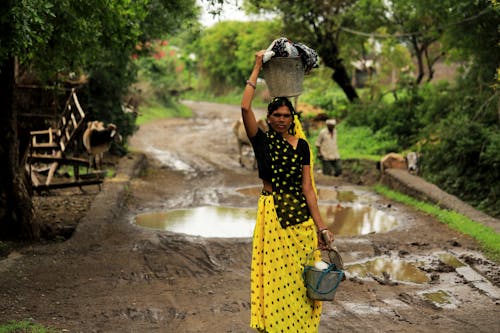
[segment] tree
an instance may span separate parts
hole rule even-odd
[[[39,227],[31,224],[33,213],[33,208],[27,181],[24,176],[24,166],[23,159],[19,151],[18,129],[17,122],[18,115],[14,104],[15,72],[15,59],[16,55],[22,54],[24,50],[40,46],[51,32],[51,27],[44,26],[43,22],[49,19],[52,6],[41,0],[28,1],[21,3],[11,0],[0,3],[0,26],[2,33],[0,56],[0,132],[2,137],[0,141],[0,159],[2,163],[0,169],[0,226],[3,234],[9,236],[21,234],[36,239],[39,235]]]
[[[3,163],[0,169],[0,234],[5,237],[21,236],[35,239],[39,237],[39,229],[33,221],[33,210],[29,185],[24,172],[24,152],[19,148],[18,117],[15,97],[15,77],[14,73],[16,60],[36,74],[43,84],[54,84],[53,79],[58,72],[78,71],[91,74],[91,78],[104,73],[114,82],[123,82],[123,86],[116,84],[112,94],[103,94],[94,100],[94,108],[100,107],[100,112],[105,113],[108,105],[119,106],[122,95],[134,76],[130,66],[130,56],[139,41],[158,37],[165,32],[180,28],[184,20],[195,19],[198,11],[194,0],[143,0],[133,1],[123,0],[111,1],[89,0],[84,2],[75,0],[5,0],[0,3],[0,26],[2,33],[0,43],[0,159]],[[95,93],[101,92],[108,82],[104,80],[93,84]]]
[[[417,40],[420,50],[438,47],[438,54],[443,53],[462,66],[454,82],[429,83],[422,79],[424,72],[420,70],[414,82],[421,83],[407,85],[404,92],[397,101],[388,103],[381,101],[368,106],[356,105],[357,109],[351,108],[347,122],[368,125],[375,131],[382,132],[398,140],[399,149],[417,149],[422,153],[421,166],[421,175],[450,193],[495,216],[500,215],[500,157],[500,126],[498,82],[498,65],[500,61],[500,51],[498,23],[500,19],[500,10],[487,0],[463,0],[432,2],[426,0],[404,1],[386,1],[364,0],[358,2],[357,24],[365,27],[366,31],[375,31],[374,38],[398,37],[400,45],[406,45],[415,54],[415,45],[411,42]],[[348,32],[359,35],[361,29],[358,25],[358,30]],[[432,70],[428,70],[428,80],[432,78]],[[375,3],[381,10],[372,10]],[[389,33],[381,34],[383,28]]]
[[[424,166],[425,176],[449,192],[465,199],[477,207],[495,216],[500,216],[500,116],[499,111],[500,95],[498,91],[498,64],[500,64],[500,33],[497,26],[500,21],[500,8],[493,6],[489,0],[469,1],[456,1],[451,11],[454,16],[463,18],[463,23],[448,27],[443,43],[452,51],[455,58],[466,64],[466,69],[454,88],[440,98],[446,101],[447,112],[443,113],[441,109],[433,111],[442,117],[429,126],[439,139],[435,142],[428,142],[422,147],[425,155]],[[479,20],[468,19],[481,17]],[[427,105],[432,107],[432,101]]]
[[[284,26],[284,30],[289,34],[288,38],[301,42],[316,50],[322,61],[325,65],[333,70],[332,78],[342,89],[349,100],[353,101],[358,99],[358,95],[352,84],[343,60],[340,56],[340,45],[341,32],[339,28],[343,25],[349,23],[342,20],[349,17],[344,14],[352,9],[355,1],[343,0],[329,0],[325,1],[321,0],[302,1],[294,0],[247,0],[246,6],[249,11],[264,11],[277,13],[281,15]]]
[[[269,22],[261,22],[257,25],[252,22],[225,21],[217,24],[212,27],[205,30],[200,38],[198,52],[198,56],[202,70],[206,75],[210,89],[216,93],[222,93],[237,86],[244,84],[253,63],[255,52],[270,44],[276,35],[280,30],[280,23],[271,21]]]

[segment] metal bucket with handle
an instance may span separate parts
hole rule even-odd
[[[263,64],[263,76],[269,90],[270,95],[272,98],[277,97],[294,97],[298,96],[302,93],[303,89],[304,69],[302,61],[300,57],[275,57]]]
[[[319,248],[312,251],[308,256],[306,260],[306,265],[304,266],[303,277],[307,290],[307,295],[310,299],[324,301],[333,301],[337,289],[341,281],[344,279],[343,264],[342,258],[335,247],[331,246],[327,251],[329,260],[328,267],[324,269],[318,269],[317,267],[308,265],[307,264],[311,259],[311,255],[316,251],[322,251]]]

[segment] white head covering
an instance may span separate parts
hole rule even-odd
[[[336,120],[334,119],[330,119],[326,120],[326,125],[336,125]]]

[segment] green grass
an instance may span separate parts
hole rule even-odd
[[[367,127],[351,127],[345,126],[341,123],[338,127],[337,131],[338,141],[338,145],[341,156],[344,159],[364,159],[377,161],[380,160],[381,152],[385,151],[396,144],[394,141],[388,140],[372,133],[371,129]]]
[[[395,143],[376,135],[373,135],[370,129],[365,127],[350,127],[341,123],[337,127],[337,141],[341,158],[342,159],[359,159],[377,161],[383,156],[379,153],[386,150]],[[311,133],[309,140],[313,149],[315,156],[317,156],[317,152],[314,144],[321,128]]]
[[[136,124],[139,125],[147,123],[154,120],[175,117],[188,117],[192,116],[192,112],[190,108],[174,101],[171,105],[166,106],[157,102],[147,105],[143,105],[140,109],[140,113],[136,121]]]
[[[5,324],[0,324],[0,333],[54,333],[58,331],[56,330],[44,327],[41,325],[33,323],[27,319],[22,321],[11,321]]]
[[[376,192],[379,193],[392,200],[397,201],[416,208],[421,211],[429,214],[437,218],[440,222],[444,223],[453,229],[470,236],[478,242],[487,257],[497,262],[500,262],[500,234],[496,233],[493,229],[482,224],[474,221],[456,212],[443,209],[431,204],[422,202],[398,192],[393,191],[381,185],[376,185],[375,188]]]

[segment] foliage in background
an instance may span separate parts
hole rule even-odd
[[[142,86],[141,96],[146,104],[151,99],[156,100],[160,102],[169,103],[173,95],[177,94],[186,85],[183,81],[183,75],[185,67],[184,63],[180,58],[180,53],[177,47],[171,45],[167,39],[150,41],[139,47],[142,52],[138,54],[134,54],[133,57],[139,70],[138,79]],[[147,92],[144,85],[148,86]]]
[[[396,143],[377,133],[373,133],[371,129],[367,127],[354,127],[344,123],[342,123],[336,126],[337,130],[339,152],[342,159],[362,159],[376,161],[380,160],[381,153],[389,150]],[[314,144],[321,129],[321,127],[311,132],[309,140],[315,156],[317,156],[317,150]]]
[[[266,49],[275,38],[280,35],[280,24],[276,21],[258,22],[260,23],[250,22],[224,21],[205,30],[201,36],[197,53],[201,75],[201,79],[199,87],[203,90],[209,90],[217,95],[223,94],[232,90],[236,87],[243,87],[253,65],[255,52],[262,49]]]
[[[331,117],[342,119],[347,115],[347,108],[350,103],[340,88],[332,85],[330,78],[332,74],[332,69],[321,66],[312,70],[309,74],[304,77],[303,88],[303,92],[299,98],[299,101],[308,103],[321,108]]]
[[[350,101],[358,100],[358,95],[352,82],[348,68],[349,64],[345,62],[341,55],[342,46],[344,41],[340,32],[342,26],[350,26],[354,23],[349,17],[348,13],[355,9],[355,1],[343,0],[314,0],[306,1],[284,0],[245,0],[245,6],[249,11],[266,13],[270,12],[279,16],[283,23],[285,36],[293,41],[303,43],[316,50],[322,61],[322,65],[333,70],[331,78],[343,91]]]
[[[499,95],[482,94],[470,95],[461,90],[456,90],[448,100],[451,111],[449,115],[438,122],[435,126],[435,140],[430,140],[422,146],[422,169],[425,177],[445,190],[458,196],[494,216],[500,216],[500,132],[497,106],[499,102]]]
[[[446,191],[457,196],[478,208],[494,216],[500,216],[500,159],[499,138],[500,116],[498,112],[499,94],[496,88],[500,55],[498,23],[500,19],[499,9],[493,9],[488,0],[473,1],[455,1],[451,3],[433,3],[438,6],[445,5],[449,8],[448,24],[442,23],[444,30],[439,40],[442,50],[452,59],[463,66],[455,82],[424,84],[416,86],[402,80],[393,94],[393,100],[385,99],[363,99],[360,103],[350,106],[346,122],[352,126],[368,126],[376,133],[382,133],[398,141],[394,151],[416,150],[422,153],[421,164],[422,175]]]
[[[409,1],[405,0],[380,1],[376,0],[357,1],[354,13],[357,31],[349,32],[353,34],[360,34],[359,30],[366,31],[368,26],[377,33],[373,35],[380,44],[387,40],[392,40],[405,45],[411,53],[415,60],[415,75],[412,81],[416,85],[432,80],[435,72],[434,68],[437,62],[444,59],[447,50],[439,43],[449,25],[459,22],[464,16],[458,16],[454,9],[460,6],[459,1],[451,0],[434,1],[422,0]]]
[[[25,176],[24,166],[27,146],[23,131],[30,131],[18,121],[20,103],[16,99],[18,95],[16,90],[18,67],[25,73],[29,73],[30,85],[36,84],[44,89],[56,89],[64,86],[68,79],[90,77],[89,82],[84,92],[79,91],[79,97],[88,114],[89,121],[95,119],[115,123],[124,137],[132,133],[135,127],[133,118],[122,111],[122,104],[135,77],[131,56],[138,42],[143,42],[180,29],[196,21],[198,12],[195,0],[124,0],[110,1],[90,0],[86,1],[72,0],[6,0],[0,2],[0,81],[2,88],[0,92],[0,156],[4,163],[0,178],[0,195],[3,199],[0,208],[0,226],[2,236],[22,237],[36,239],[40,237],[40,229],[34,219],[29,177]],[[32,111],[36,113],[38,105],[33,102]]]
[[[154,41],[167,33],[172,33],[195,24],[198,11],[194,0],[180,2],[176,1],[154,0],[144,0],[134,3],[124,2],[132,8],[115,13],[111,12],[107,15],[115,14],[106,21],[111,23],[109,27],[103,26],[104,34],[102,44],[105,48],[101,54],[101,59],[97,59],[90,65],[89,100],[89,110],[94,118],[117,124],[122,136],[126,137],[132,134],[135,129],[135,118],[133,114],[122,112],[122,103],[126,102],[126,96],[130,93],[129,89],[135,81],[137,68],[133,62],[138,45],[145,45]],[[110,6],[118,6],[119,2],[115,2]],[[164,95],[162,101],[169,102]],[[165,75],[165,80],[171,76]],[[144,53],[151,50],[144,50]],[[142,15],[137,18],[136,15]]]
[[[88,1],[69,1],[29,0],[38,7],[36,11],[26,11],[30,8],[26,4],[16,12],[26,17],[23,22],[31,20],[35,25],[38,21],[41,26],[35,26],[42,34],[35,34],[27,46],[34,46],[27,52],[20,52],[18,55],[22,64],[36,71],[44,83],[51,84],[57,74],[68,75],[72,73],[89,76],[89,83],[81,90],[80,97],[90,119],[98,119],[107,123],[112,122],[116,124],[124,138],[132,134],[135,128],[133,115],[122,112],[122,103],[129,92],[129,88],[136,79],[137,67],[133,64],[132,53],[137,52],[136,46],[159,37],[168,32],[175,32],[196,22],[198,11],[194,0],[183,1],[151,0],[127,1],[123,0],[108,2],[94,0]],[[22,32],[27,28],[20,25]]]
[[[141,107],[141,111],[136,121],[137,126],[159,119],[174,117],[191,117],[192,113],[191,109],[183,105],[176,102],[167,105],[163,104],[156,104],[151,102]]]

